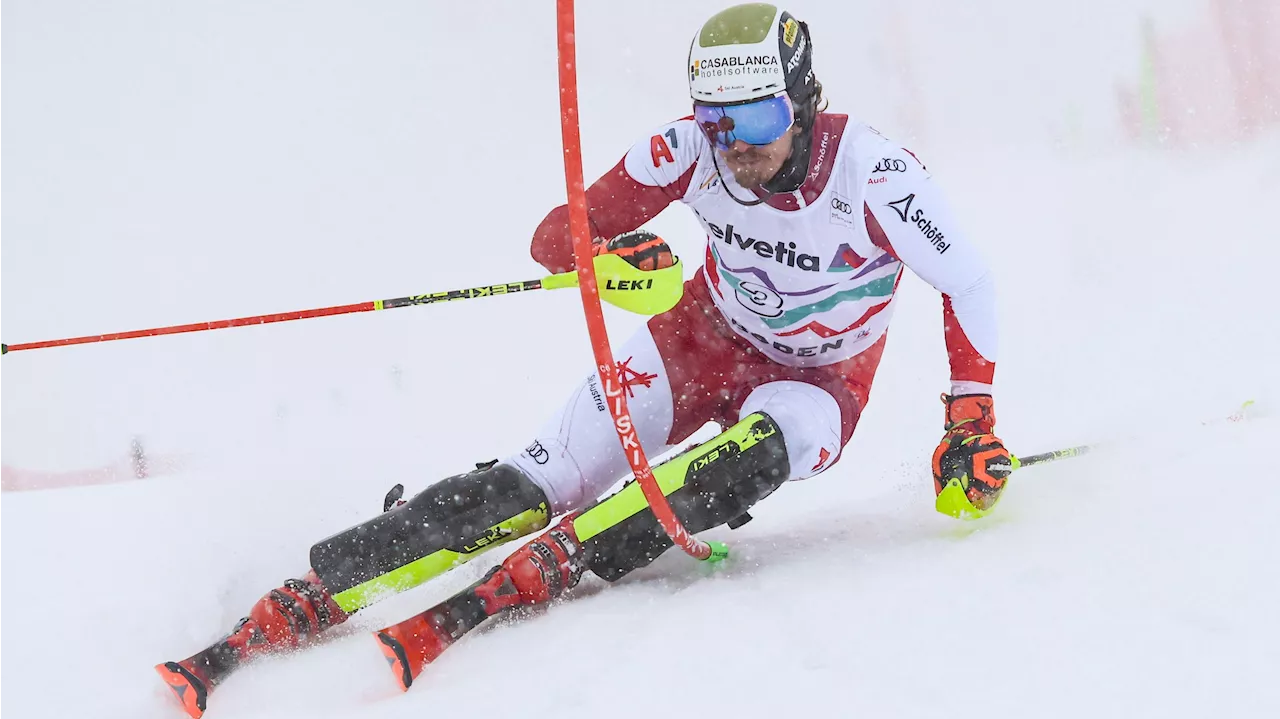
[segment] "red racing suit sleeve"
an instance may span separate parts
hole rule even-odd
[[[960,228],[940,191],[923,165],[908,151],[900,149],[888,157],[904,161],[908,169],[904,172],[887,173],[889,180],[869,187],[864,215],[872,240],[897,257],[916,274],[942,293],[943,324],[951,371],[951,394],[991,394],[998,341],[994,280],[988,266],[974,245]]]
[[[690,140],[689,131],[699,131],[689,117],[661,127],[654,134],[635,144],[617,164],[589,187],[586,192],[588,215],[592,238],[609,238],[638,228],[657,215],[671,203],[686,196],[699,154],[699,144]],[[574,260],[567,205],[559,205],[545,217],[534,232],[531,247],[532,258],[553,274],[573,270]]]

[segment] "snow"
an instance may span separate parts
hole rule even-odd
[[[1136,75],[1139,11],[1173,28],[1204,9],[1197,2],[1076,2],[1069,8],[983,0],[967,15],[947,3],[907,2],[895,11],[808,2],[792,9],[813,26],[821,76],[835,110],[856,113],[920,152],[996,270],[1003,318],[997,403],[1000,435],[1019,454],[1100,441],[1096,454],[1021,471],[991,518],[963,524],[934,513],[927,460],[938,438],[947,372],[937,293],[908,277],[870,406],[841,464],[818,478],[784,487],[742,529],[713,531],[735,554],[716,571],[672,552],[612,587],[590,578],[568,599],[517,623],[484,628],[451,649],[402,696],[369,632],[426,608],[478,577],[501,552],[362,612],[316,647],[248,667],[215,692],[208,717],[411,717],[497,711],[525,716],[804,715],[924,717],[1267,716],[1280,713],[1275,511],[1280,495],[1270,451],[1280,438],[1280,327],[1269,291],[1280,255],[1272,210],[1280,191],[1280,135],[1172,150],[1128,143],[1116,125],[1113,84]],[[6,2],[3,325],[7,343],[368,300],[540,276],[527,256],[527,236],[562,194],[550,4],[269,4],[60,6]],[[136,436],[155,454],[182,458],[180,471],[145,481],[2,495],[4,716],[181,717],[150,667],[194,652],[224,632],[263,592],[304,571],[310,544],[373,514],[394,482],[409,490],[516,449],[591,365],[575,293],[558,292],[10,355],[3,358],[4,465],[66,473],[121,462]],[[653,126],[687,112],[680,61],[694,28],[721,4],[664,2],[579,8],[586,175],[594,178]],[[695,220],[678,207],[651,223],[686,259],[700,256]],[[609,311],[615,342],[643,320]],[[1224,420],[1252,398],[1248,420]]]

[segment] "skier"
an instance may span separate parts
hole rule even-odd
[[[828,112],[812,64],[813,45],[807,25],[772,5],[756,3],[731,7],[710,18],[693,39],[686,70],[694,115],[664,125],[635,145],[586,192],[596,252],[617,253],[642,270],[670,267],[674,260],[667,242],[639,228],[675,200],[690,206],[708,235],[705,261],[675,308],[653,318],[615,354],[636,429],[651,456],[674,449],[709,420],[726,431],[654,469],[655,477],[689,532],[746,522],[748,509],[786,481],[809,478],[834,466],[866,406],[904,266],[940,290],[952,381],[945,402],[944,435],[932,458],[938,510],[957,516],[981,516],[996,504],[1012,469],[1010,455],[995,435],[992,390],[997,335],[992,277],[917,157],[870,127]],[[156,667],[194,717],[204,711],[208,691],[247,657],[301,643],[389,593],[410,589],[500,543],[541,530],[559,515],[558,525],[518,550],[476,584],[435,609],[378,635],[404,686],[462,632],[511,607],[545,602],[573,586],[587,568],[610,582],[650,562],[671,545],[635,484],[597,501],[628,470],[598,378],[593,373],[523,451],[443,480],[396,507],[391,496],[381,515],[318,543],[310,550],[311,571],[266,594],[224,640],[183,661]],[[548,271],[573,269],[567,206],[553,209],[533,234],[532,255]]]

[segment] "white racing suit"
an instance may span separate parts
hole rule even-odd
[[[995,289],[984,261],[956,223],[924,166],[910,152],[843,115],[819,114],[812,134],[809,175],[797,191],[772,196],[764,203],[745,207],[728,196],[755,200],[751,190],[739,187],[691,118],[670,123],[639,144],[588,190],[589,215],[595,237],[609,238],[638,227],[677,199],[690,206],[707,232],[706,264],[686,284],[686,295],[675,309],[655,317],[615,353],[633,421],[646,452],[653,457],[684,441],[708,420],[726,426],[753,412],[767,413],[781,428],[794,480],[812,476],[832,466],[848,441],[866,402],[883,347],[899,280],[906,266],[941,292],[953,394],[990,393],[996,353]],[[557,514],[593,501],[629,471],[596,377],[591,375],[523,452],[507,459],[542,487]],[[552,211],[534,234],[532,256],[551,272],[569,271],[573,263],[565,206]]]

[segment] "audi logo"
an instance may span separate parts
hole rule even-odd
[[[852,214],[852,208],[851,204],[838,198],[832,198],[831,203],[831,208],[842,213],[848,214]]]
[[[884,158],[879,161],[873,170],[873,173],[891,172],[906,172],[907,166],[904,160],[888,158]]]

